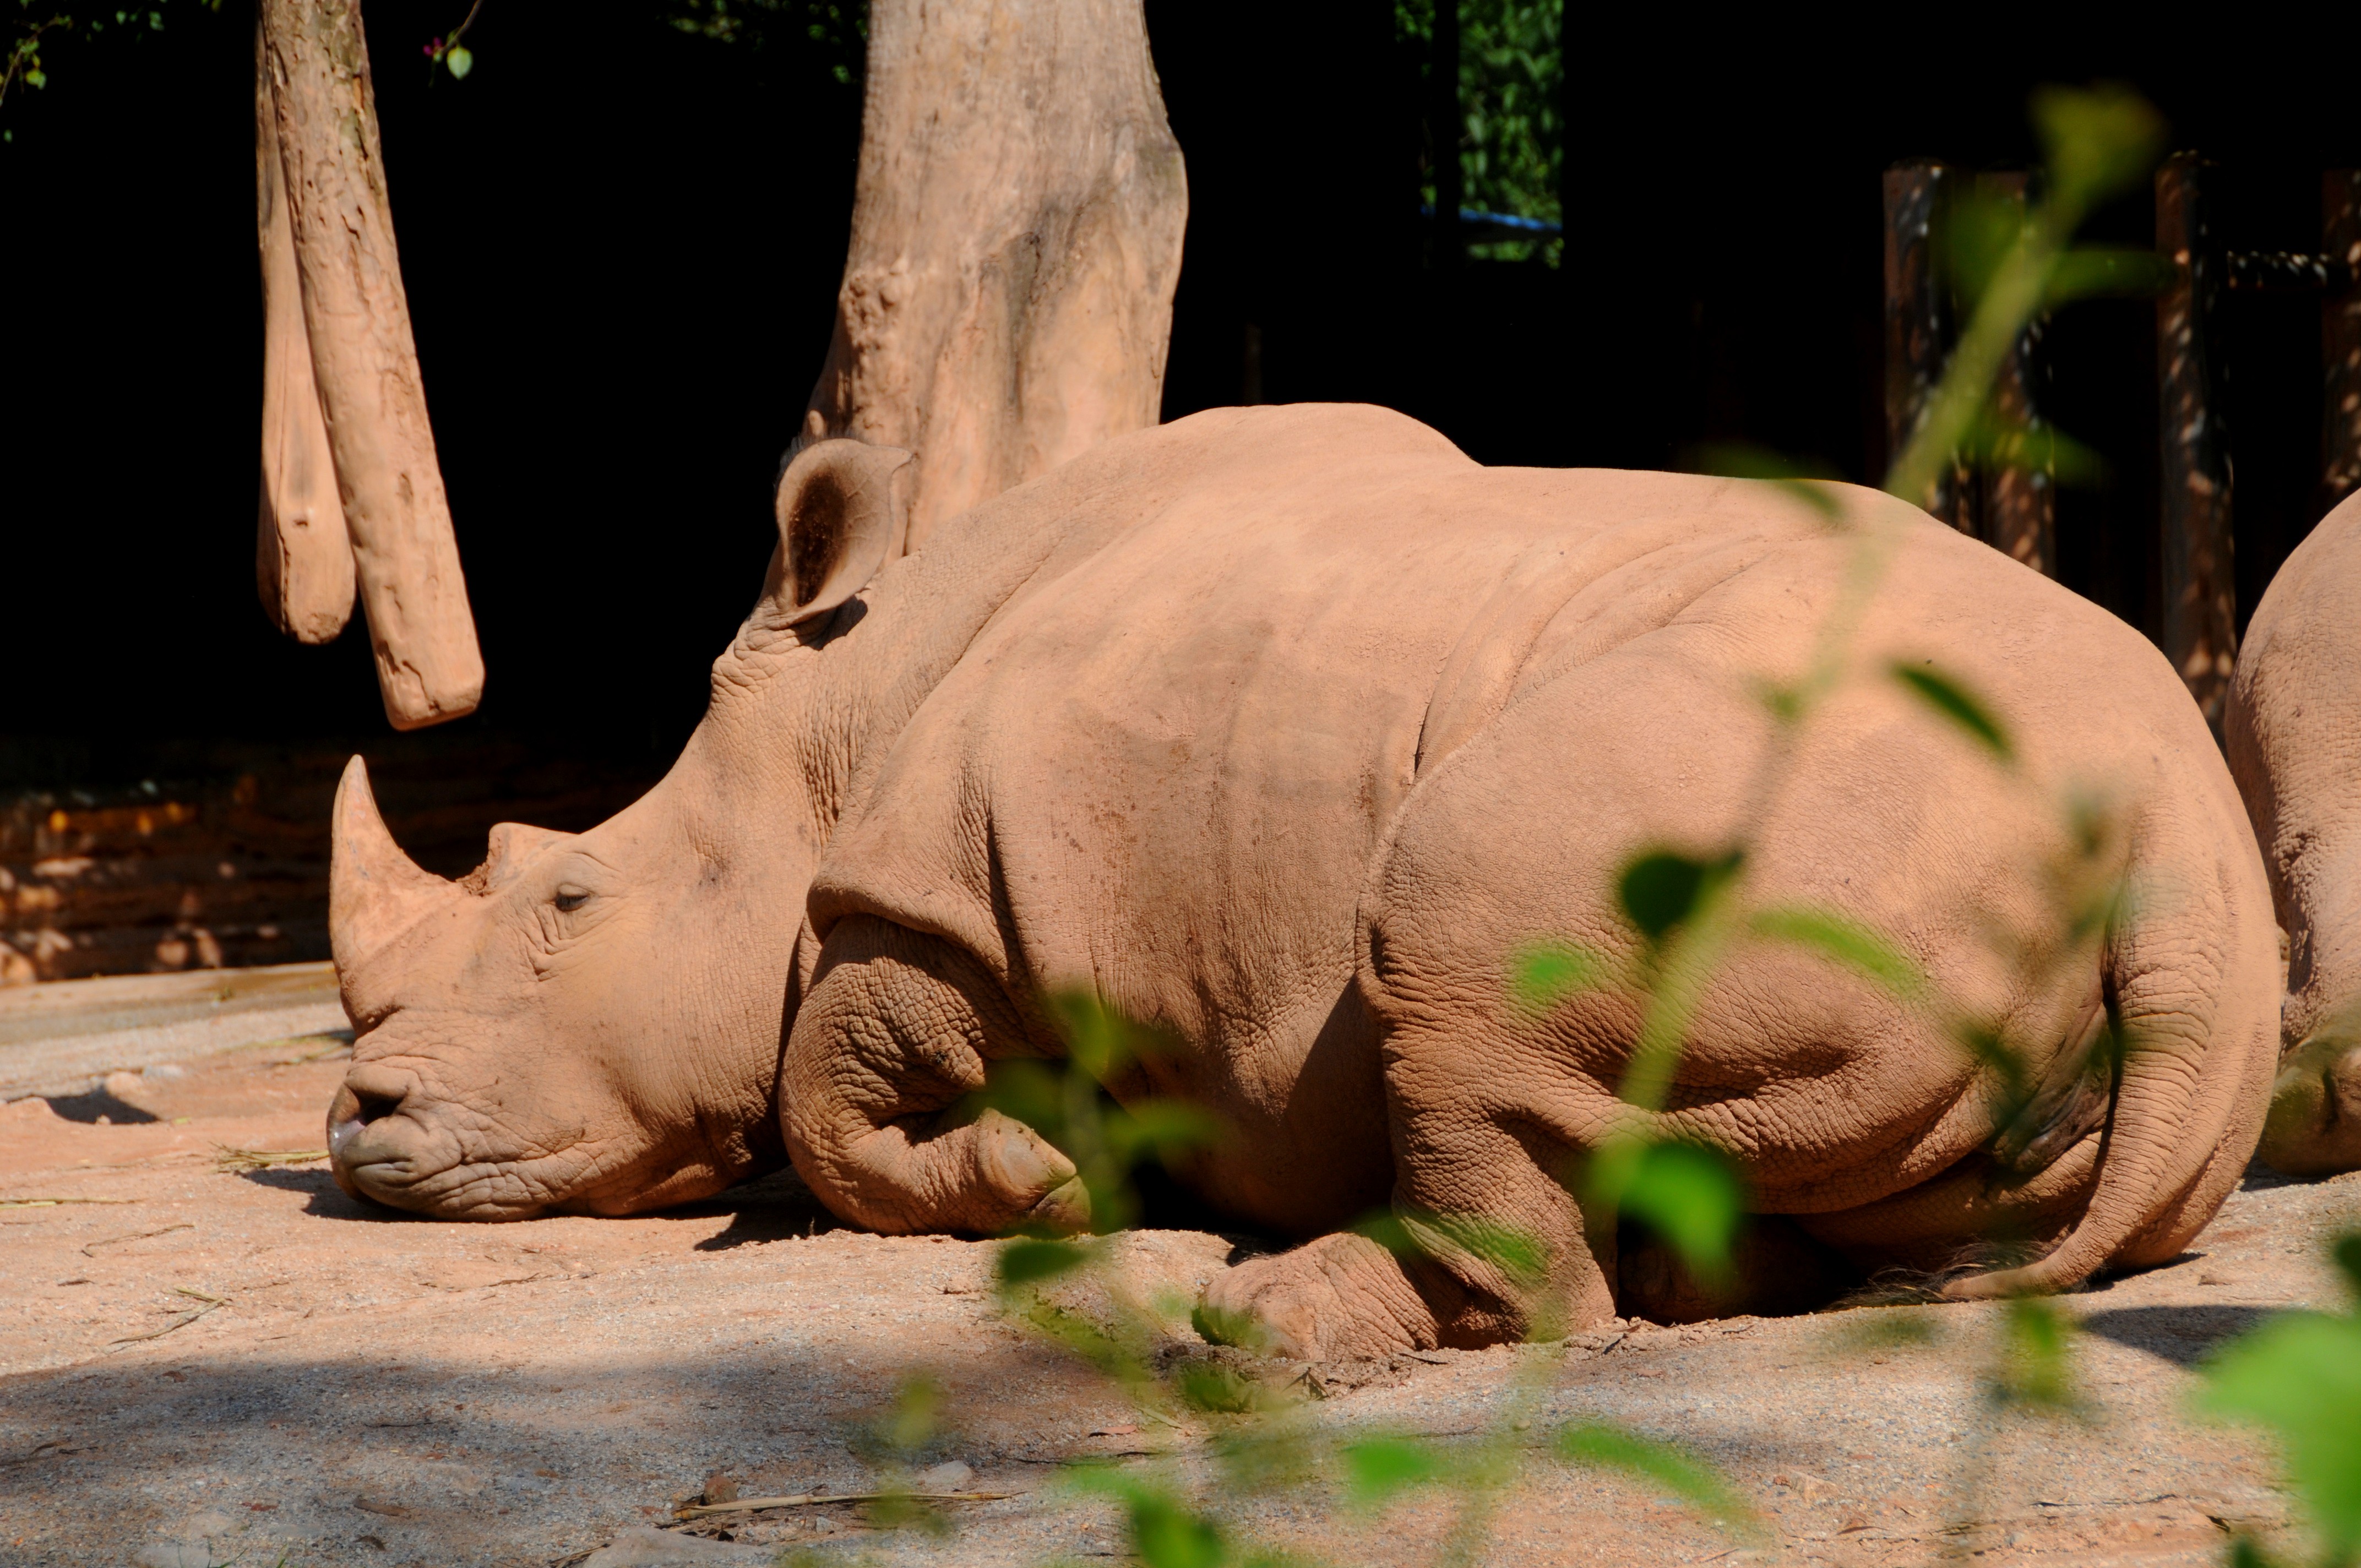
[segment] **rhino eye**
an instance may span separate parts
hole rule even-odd
[[[555,895],[554,904],[560,912],[571,912],[582,906],[590,897],[589,892],[571,887],[561,887]]]

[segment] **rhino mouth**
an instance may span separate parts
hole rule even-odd
[[[466,1145],[483,1142],[481,1134],[464,1137],[412,1091],[398,1096],[370,1091],[378,1086],[348,1079],[332,1101],[326,1123],[331,1171],[342,1190],[357,1200],[439,1218],[491,1221],[527,1219],[547,1212],[558,1197],[548,1180],[554,1163],[574,1167],[578,1161],[553,1159],[561,1150],[544,1151],[520,1157],[501,1157]]]

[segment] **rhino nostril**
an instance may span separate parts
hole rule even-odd
[[[354,1096],[357,1107],[352,1119],[364,1126],[396,1113],[401,1102],[401,1096],[386,1094],[348,1086]]]

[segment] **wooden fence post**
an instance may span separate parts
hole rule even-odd
[[[2235,581],[2232,556],[2232,476],[2211,331],[2223,260],[2215,251],[2204,203],[2206,163],[2185,151],[2170,157],[2155,175],[2157,251],[2174,269],[2157,307],[2160,422],[2164,651],[2181,675],[2218,739],[2226,691],[2235,660]]]
[[[2035,392],[2043,320],[2037,316],[2020,334],[2001,368],[1993,394],[1993,411],[2002,427],[2024,432],[2026,440],[2015,461],[1987,467],[1981,477],[1981,534],[1985,543],[2037,571],[2055,577],[2058,570],[2055,539],[2056,496],[2054,455],[2040,437],[2044,428]],[[2027,176],[2020,171],[1981,175],[1977,184],[1987,193],[2023,209],[2027,198]]]
[[[2332,268],[2340,261],[2345,269],[2341,280],[2331,280],[2323,301],[2323,479],[2318,515],[2323,515],[2361,485],[2361,170],[2331,170],[2323,176],[2323,257]]]
[[[1917,430],[1948,357],[1950,336],[1949,297],[1936,253],[1934,229],[1952,177],[1947,166],[1932,160],[1916,160],[1890,167],[1883,176],[1885,319],[1885,405],[1890,462],[1901,454]],[[1975,532],[1971,474],[1953,464],[1940,468],[1927,495],[1910,498],[1935,517],[1968,532]]]

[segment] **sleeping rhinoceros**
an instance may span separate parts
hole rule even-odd
[[[2225,714],[2224,744],[2264,854],[2279,919],[2290,943],[2281,1031],[2283,1057],[2261,1146],[2264,1159],[2292,1175],[2319,1175],[2361,1168],[2361,496],[2333,510],[2288,558],[2255,610],[2238,662]]]
[[[1881,508],[1901,535],[1854,644],[1867,675],[1838,686],[1773,773],[1763,682],[1797,677],[1839,599],[1853,545],[1773,486],[1669,474],[1485,468],[1408,418],[1364,407],[1215,411],[1112,441],[899,554],[890,452],[840,441],[806,450],[781,482],[782,543],[759,604],[713,671],[710,710],[667,778],[631,808],[579,837],[503,825],[483,868],[454,883],[419,871],[385,834],[356,759],[336,803],[332,927],[357,1048],[329,1125],[337,1178],[353,1193],[451,1218],[639,1211],[705,1194],[785,1158],[840,1215],[883,1231],[993,1233],[1026,1221],[1079,1223],[1073,1166],[1029,1129],[998,1113],[948,1115],[997,1059],[1060,1050],[1039,998],[1077,987],[1180,1042],[1115,1091],[1187,1096],[1229,1126],[1191,1179],[1222,1210],[1309,1245],[1229,1270],[1208,1301],[1311,1356],[1493,1342],[1526,1332],[1542,1299],[1576,1326],[1614,1313],[1614,1227],[1586,1228],[1566,1167],[1640,1114],[1616,1098],[1637,1025],[1629,996],[1597,991],[1538,1014],[1510,1002],[1510,958],[1535,938],[1629,951],[1611,884],[1639,846],[1717,850],[1751,820],[1754,895],[1835,910],[1884,932],[1955,1002],[2026,1046],[2038,1124],[2002,1128],[2002,1087],[1935,1016],[1797,947],[1741,945],[1705,992],[1659,1131],[1716,1143],[1741,1160],[1754,1202],[1855,1257],[1939,1263],[1996,1224],[2055,1245],[2037,1264],[1966,1282],[1960,1293],[2050,1286],[2176,1254],[2236,1182],[2258,1133],[2275,1051],[2276,958],[2268,889],[2230,778],[2171,669],[2130,630],[2048,581],[1872,491],[1839,492],[1858,517]],[[1994,943],[2048,928],[2068,787],[2112,794],[2138,901],[2077,962],[2027,970]],[[1404,1216],[1485,1219],[1541,1244],[1541,1283],[1464,1250],[1399,1257],[1343,1226],[1389,1201]],[[2019,766],[2002,768],[1882,676],[1889,658],[1929,659],[1984,692],[2015,729]],[[2135,1035],[2114,1093],[2089,1062],[2110,1008]]]

